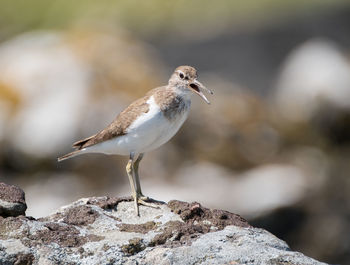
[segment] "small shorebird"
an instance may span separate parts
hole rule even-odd
[[[144,97],[137,100],[131,104],[115,118],[113,122],[100,132],[92,136],[74,143],[73,146],[76,150],[63,156],[58,158],[58,162],[75,156],[88,153],[100,153],[118,155],[129,155],[129,160],[126,169],[132,191],[135,206],[136,214],[139,215],[139,204],[154,207],[153,205],[148,202],[149,198],[143,195],[141,188],[138,172],[139,164],[143,157],[144,153],[156,149],[168,141],[175,135],[186,119],[188,115],[191,103],[191,96],[192,92],[198,95],[202,98],[209,104],[211,104],[202,91],[206,91],[211,94],[214,94],[197,80],[197,72],[195,68],[188,66],[179,66],[174,72],[169,80],[168,85],[156,88],[148,92]]]

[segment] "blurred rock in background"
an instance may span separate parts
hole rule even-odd
[[[124,169],[127,158],[98,155],[86,155],[57,164],[57,157],[69,151],[71,143],[95,133],[106,126],[127,105],[154,87],[164,85],[175,67],[186,64],[197,67],[202,82],[214,91],[210,107],[194,96],[191,114],[181,130],[169,143],[145,156],[139,168],[145,194],[160,200],[176,199],[199,202],[214,208],[226,209],[241,214],[256,226],[264,227],[289,243],[292,248],[322,261],[341,264],[350,263],[350,202],[349,194],[350,118],[350,6],[348,1],[287,1],[265,0],[242,3],[227,0],[214,3],[210,1],[176,1],[168,2],[157,0],[144,2],[124,1],[109,2],[99,1],[50,2],[39,0],[29,3],[0,1],[0,181],[18,185],[25,189],[28,205],[27,214],[38,217],[47,215],[58,207],[83,197],[130,194],[129,185]]]
[[[350,108],[350,66],[349,62],[336,45],[328,40],[319,40],[311,40],[296,48],[287,58],[277,85],[277,103],[283,117],[291,121],[309,121],[314,116],[318,115],[317,111],[321,111],[327,105],[346,110]],[[290,100],[294,98],[298,98],[298,100]]]

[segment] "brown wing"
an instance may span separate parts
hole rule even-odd
[[[73,144],[73,147],[79,150],[111,139],[126,134],[127,129],[138,116],[143,113],[147,113],[149,110],[149,106],[147,102],[149,95],[144,97],[137,100],[131,104],[115,118],[113,122],[104,129],[98,133],[85,139],[78,141]]]

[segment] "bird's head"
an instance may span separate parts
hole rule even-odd
[[[169,85],[178,87],[179,88],[194,92],[195,93],[201,97],[206,103],[210,104],[209,100],[207,98],[204,94],[203,91],[207,91],[208,93],[213,94],[213,92],[207,88],[201,83],[196,79],[198,78],[196,69],[190,66],[180,66],[178,67],[177,67],[169,80]]]

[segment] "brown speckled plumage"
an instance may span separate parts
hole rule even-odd
[[[137,100],[130,105],[123,111],[104,129],[98,133],[85,139],[76,142],[72,145],[76,150],[59,158],[59,161],[69,158],[78,154],[80,154],[81,150],[112,139],[121,136],[128,134],[128,129],[139,116],[150,111],[150,106],[147,102],[153,95],[154,101],[159,107],[162,113],[167,120],[176,124],[178,118],[182,118],[184,113],[188,111],[190,106],[190,100],[188,96],[189,91],[196,93],[204,99],[209,105],[209,102],[199,89],[206,89],[197,79],[197,73],[196,69],[190,66],[181,66],[176,68],[169,80],[168,85],[156,88],[148,92],[145,97]],[[154,128],[156,133],[157,128]]]
[[[128,127],[136,120],[138,116],[149,111],[149,106],[147,100],[152,96],[154,96],[155,102],[160,108],[166,118],[171,121],[180,113],[186,109],[186,105],[182,99],[176,95],[174,91],[166,86],[162,86],[154,89],[148,92],[146,96],[134,102],[130,105],[115,118],[113,122],[108,125],[105,129],[94,135],[82,140],[76,142],[72,145],[79,150],[113,138],[118,136],[125,135]]]
[[[186,109],[190,105],[186,105],[185,101],[179,96],[177,96],[173,89],[172,89],[168,87],[160,87],[153,90],[149,92],[154,96],[156,104],[159,106],[164,116],[170,121],[174,119]]]
[[[149,111],[149,106],[146,101],[153,95],[163,114],[169,121],[176,119],[177,115],[182,113],[188,106],[181,97],[177,96],[172,87],[177,85],[171,82],[177,78],[170,78],[169,85],[156,88],[148,92],[146,96],[134,102],[118,115],[112,123],[103,130],[96,134],[85,139],[76,142],[72,145],[79,150],[116,137],[126,134],[127,129],[138,116]],[[197,72],[193,67],[187,66],[181,66],[176,68],[174,74],[176,75],[178,71],[185,73],[188,78],[193,79],[197,77]]]
[[[190,79],[194,79],[198,77],[197,74],[197,73],[196,69],[190,66],[180,66],[175,69],[175,72],[179,70],[180,71],[181,71],[186,74],[189,78]]]
[[[125,135],[128,127],[136,120],[138,116],[149,111],[149,105],[146,103],[150,96],[146,96],[137,100],[131,104],[115,118],[113,122],[108,125],[105,129],[96,134],[85,139],[79,141],[73,144],[73,147],[78,148],[79,150],[113,138],[118,136]]]

